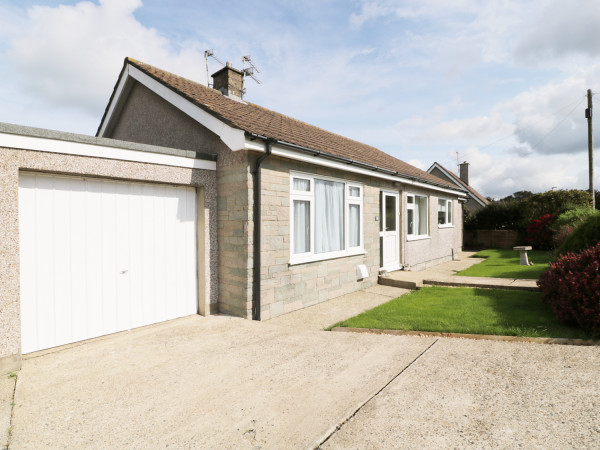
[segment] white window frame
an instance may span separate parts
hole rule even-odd
[[[449,228],[454,226],[452,221],[454,217],[452,216],[454,215],[452,209],[453,205],[453,201],[449,199],[443,198],[438,198],[438,208],[437,212],[436,219],[439,228]],[[439,224],[440,202],[445,202],[446,207],[445,216],[445,221],[443,224]],[[448,213],[450,213],[450,219],[448,219]]]
[[[290,172],[290,257],[289,264],[291,265],[336,258],[364,254],[364,185],[357,182],[335,178],[298,172]],[[315,237],[314,229],[315,211],[315,180],[321,180],[337,182],[344,184],[344,249],[339,251],[320,253],[314,253]],[[310,221],[310,252],[294,254],[294,200],[305,201],[309,201]],[[350,240],[349,231],[350,205],[358,205],[360,209],[359,220],[359,245],[355,247],[349,247]],[[294,190],[294,178],[309,180],[310,192]],[[359,188],[359,197],[350,197],[350,188]]]
[[[427,221],[425,228],[426,228],[427,232],[426,234],[416,234],[415,231],[419,227],[415,226],[413,230],[413,234],[408,234],[408,217],[407,218],[406,230],[407,240],[411,240],[426,239],[430,237],[429,232],[429,224],[430,220],[429,215],[429,196],[427,195],[411,193],[407,193],[406,207],[408,215],[408,210],[413,210],[413,218],[415,224],[416,225],[417,220],[414,220],[417,216],[416,201],[417,197],[425,198],[426,202],[425,206],[426,212],[425,216]],[[411,197],[413,198],[413,202],[411,203],[407,200]]]

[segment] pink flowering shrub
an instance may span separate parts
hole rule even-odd
[[[550,226],[555,216],[551,214],[545,214],[532,221],[526,230],[526,240],[535,248],[541,250],[549,250],[553,248],[553,234]]]
[[[556,316],[561,322],[575,324],[587,331],[600,334],[600,242],[578,253],[566,253],[550,263],[550,268],[545,272],[541,274],[538,284],[542,292],[544,302],[550,306]]]

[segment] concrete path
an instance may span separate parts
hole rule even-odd
[[[300,448],[450,448],[460,447],[481,448],[597,448],[600,440],[600,347],[552,346],[442,338],[323,332],[318,330],[405,292],[387,287],[374,287],[366,292],[348,296],[263,323],[222,316],[208,317],[194,316],[115,335],[26,358],[17,381],[10,449],[69,448]]]
[[[386,449],[401,448],[430,449],[471,448],[475,449],[514,448],[572,449],[596,449],[600,447],[600,377],[596,376],[600,368],[600,350],[596,347],[556,346],[440,338],[428,351],[354,416],[322,446],[326,449]]]
[[[535,280],[500,278],[472,277],[456,276],[456,273],[483,261],[485,258],[471,258],[475,252],[461,252],[458,256],[457,260],[451,261],[420,271],[398,271],[392,272],[383,277],[380,277],[380,284],[409,289],[416,289],[428,285],[463,287],[470,287],[493,288],[536,291],[539,290]]]

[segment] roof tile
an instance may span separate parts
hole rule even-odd
[[[336,155],[389,170],[396,171],[405,176],[414,177],[423,181],[454,188],[455,185],[419,169],[376,148],[336,134],[249,102],[242,102],[230,99],[214,89],[127,57],[126,62],[131,64],[208,112],[234,127],[239,128],[247,132],[264,136],[288,143]]]

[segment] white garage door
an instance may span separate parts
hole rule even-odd
[[[194,188],[30,173],[21,173],[19,181],[19,212],[21,271],[21,318],[22,352],[26,353],[197,313],[196,226],[196,197]]]

